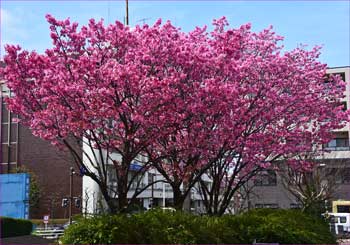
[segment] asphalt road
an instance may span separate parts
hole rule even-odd
[[[26,236],[19,236],[13,237],[1,238],[0,243],[1,244],[58,244],[53,240],[47,239],[37,236],[32,235],[28,235]]]

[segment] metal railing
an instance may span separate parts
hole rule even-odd
[[[33,233],[33,235],[39,236],[48,239],[59,239],[64,233],[64,228],[62,227],[49,227],[47,228],[36,228],[36,229]]]

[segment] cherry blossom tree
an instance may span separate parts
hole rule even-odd
[[[78,167],[87,176],[93,179],[99,186],[102,194],[111,212],[116,212],[125,209],[128,205],[127,194],[138,175],[143,174],[148,167],[147,161],[137,170],[137,174],[131,174],[131,166],[145,147],[151,142],[158,132],[146,126],[148,121],[153,122],[158,111],[166,105],[156,95],[162,82],[167,83],[171,75],[164,75],[164,80],[154,69],[154,63],[160,53],[155,49],[159,48],[156,41],[161,37],[153,34],[162,28],[158,22],[152,27],[137,28],[132,30],[118,22],[107,27],[93,19],[78,31],[78,23],[70,23],[69,19],[60,22],[47,14],[54,48],[49,49],[43,54],[23,50],[18,46],[6,45],[5,68],[0,71],[9,87],[16,95],[9,99],[9,109],[20,115],[21,123],[27,125],[35,135],[49,141],[63,149],[68,149],[74,156]],[[117,178],[117,190],[111,190],[108,185],[108,171],[115,171]],[[153,40],[148,49],[144,40],[149,36]],[[134,192],[133,199],[143,190]],[[118,200],[118,204],[113,199],[114,195]],[[109,169],[110,165],[114,166],[114,170]]]
[[[343,127],[347,115],[342,110],[340,100],[343,96],[344,84],[339,77],[333,77],[325,83],[325,73],[326,65],[317,61],[319,54],[319,46],[310,51],[300,48],[282,53],[282,46],[277,45],[283,38],[274,34],[271,27],[256,34],[250,30],[250,25],[244,25],[237,29],[227,29],[228,24],[225,17],[214,22],[215,30],[209,34],[197,28],[195,33],[201,33],[195,40],[195,49],[186,57],[195,63],[188,67],[186,62],[177,62],[175,68],[186,72],[185,84],[194,88],[181,97],[188,101],[176,108],[176,117],[165,117],[167,121],[181,120],[182,127],[165,137],[161,137],[152,145],[153,153],[150,158],[157,156],[159,160],[155,164],[158,171],[163,174],[174,190],[174,205],[179,208],[191,189],[199,182],[208,214],[222,215],[229,205],[236,191],[260,171],[269,168],[276,167],[276,162],[282,162],[290,167],[307,170],[312,167],[312,161],[298,161],[295,156],[306,153],[315,157],[321,153],[319,146],[331,139],[331,130]],[[185,108],[186,116],[181,113]]]
[[[250,23],[237,29],[227,28],[228,24],[225,18],[214,21],[214,30],[209,33],[204,26],[186,34],[168,22],[162,25],[160,19],[152,26],[147,25],[130,28],[118,22],[107,27],[93,19],[78,31],[78,24],[68,20],[59,21],[47,14],[54,48],[46,50],[44,54],[22,50],[19,46],[9,45],[5,47],[7,53],[4,58],[6,65],[0,72],[15,95],[8,100],[10,110],[20,115],[21,122],[29,126],[33,134],[71,152],[74,156],[78,167],[98,184],[111,212],[125,210],[129,203],[127,195],[133,181],[151,167],[156,168],[173,188],[175,206],[180,209],[188,193],[205,175],[219,180],[220,197],[223,201],[219,202],[213,213],[222,214],[239,186],[258,170],[268,168],[274,161],[283,159],[287,165],[308,167],[308,162],[295,161],[293,155],[313,151],[317,145],[325,143],[331,138],[330,130],[341,127],[345,116],[339,103],[344,87],[339,78],[334,76],[328,84],[324,82],[326,65],[318,63],[319,48],[315,47],[310,51],[300,48],[284,53],[278,43],[282,38],[274,34],[271,28],[256,33],[251,31]],[[117,190],[111,190],[108,186],[108,171],[115,171],[117,178]],[[131,174],[131,165],[142,155],[147,157],[135,174]],[[131,201],[135,198],[146,187],[134,193]],[[113,200],[113,191],[119,201],[117,206]],[[223,170],[216,173],[211,171],[218,166]],[[82,147],[82,153],[77,148],[72,142]]]

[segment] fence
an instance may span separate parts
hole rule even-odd
[[[63,234],[64,232],[64,228],[62,227],[49,227],[47,228],[36,228],[36,229],[33,233],[33,235],[35,235],[48,239],[56,239],[60,238]]]

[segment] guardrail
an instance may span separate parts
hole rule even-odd
[[[33,233],[33,235],[35,235],[48,239],[57,239],[61,236],[62,236],[64,232],[64,228],[58,227],[50,227],[46,229],[44,228],[36,228],[36,229]]]

